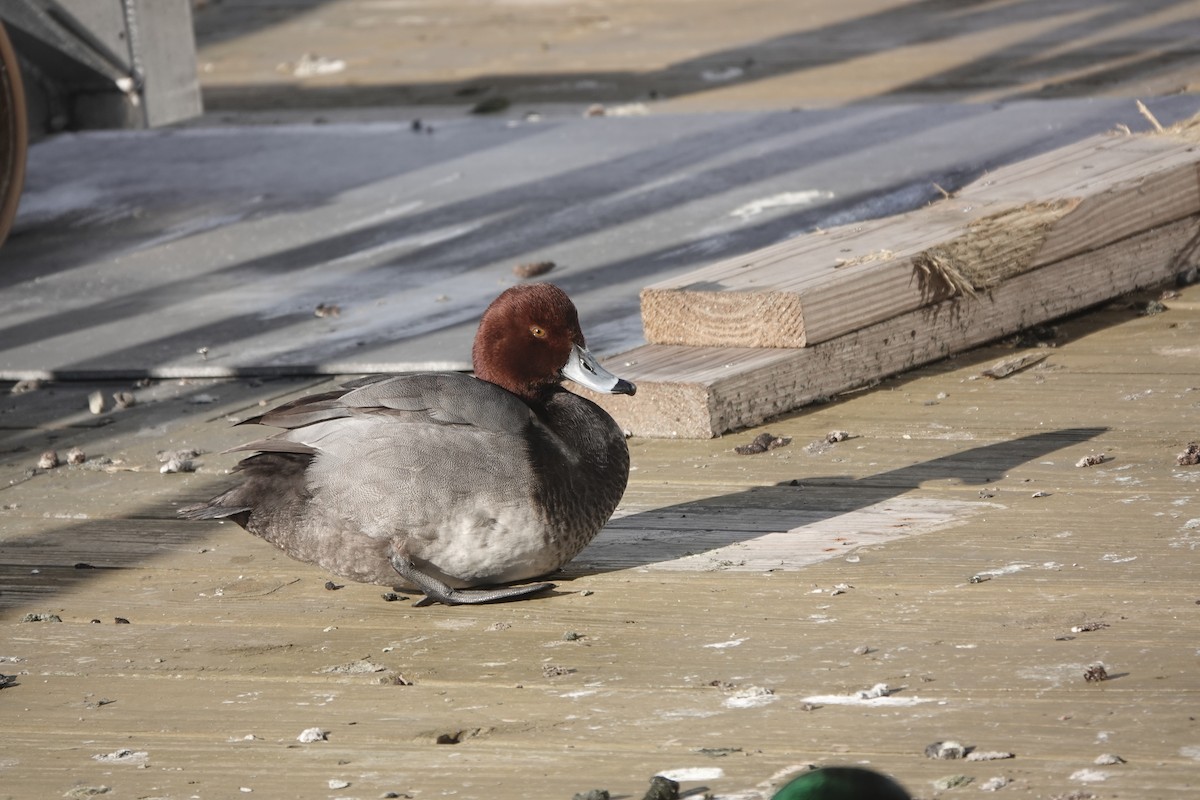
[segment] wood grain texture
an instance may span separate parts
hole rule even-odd
[[[641,294],[646,340],[653,344],[794,348],[811,346],[964,292],[968,294],[994,287],[1016,276],[1107,245],[1200,212],[1200,159],[1190,141],[1173,134],[1131,137],[1106,134],[989,173],[950,198],[914,212],[803,236],[649,286]]]
[[[638,384],[638,395],[632,398],[592,397],[635,435],[662,437],[709,437],[759,423],[773,416],[936,360],[1020,330],[1092,306],[1122,294],[1173,279],[1194,254],[1200,234],[1199,214],[1031,272],[1026,272],[976,296],[960,296],[871,325],[811,347],[786,349],[708,348],[649,344],[618,357],[625,377]],[[695,417],[684,416],[680,397],[687,400],[686,410],[701,409]]]

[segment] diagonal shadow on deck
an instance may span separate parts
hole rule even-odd
[[[1096,427],[1048,431],[977,447],[863,478],[797,475],[795,480],[617,517],[564,571],[568,574],[609,571],[622,568],[657,567],[693,571],[709,571],[732,567],[752,570],[793,569],[850,553],[855,545],[881,544],[909,535],[950,527],[979,510],[994,507],[994,503],[968,503],[961,501],[928,501],[911,497],[925,482],[951,480],[982,486],[995,482],[1016,467],[1094,438],[1109,429]],[[749,544],[769,536],[770,544]]]

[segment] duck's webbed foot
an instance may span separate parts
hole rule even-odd
[[[435,578],[420,571],[413,563],[403,556],[397,554],[391,556],[391,564],[399,575],[422,591],[426,598],[417,604],[422,605],[428,602],[438,602],[449,605],[490,603],[517,599],[553,588],[554,584],[545,582],[513,587],[480,590],[468,589],[455,589]]]

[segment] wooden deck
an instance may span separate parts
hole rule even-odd
[[[225,420],[318,384],[308,382],[56,385],[0,399],[0,672],[17,678],[0,692],[0,798],[109,797],[568,798],[597,787],[624,798],[641,798],[653,773],[666,771],[721,798],[763,798],[787,772],[806,764],[866,763],[897,776],[917,797],[969,796],[996,775],[1012,781],[1001,792],[1026,797],[1192,798],[1200,785],[1200,678],[1197,674],[1200,467],[1177,466],[1175,456],[1200,435],[1200,287],[1190,287],[1163,313],[1142,317],[1121,302],[1061,325],[1048,359],[1000,381],[978,377],[995,360],[1019,352],[1002,345],[972,352],[766,426],[792,443],[753,457],[732,453],[762,428],[710,441],[631,441],[635,471],[618,517],[544,598],[478,608],[413,607],[410,600],[385,602],[378,586],[325,587],[330,576],[288,559],[231,524],[177,522],[173,509],[217,490],[236,457],[215,454],[247,436]],[[113,460],[107,469],[68,466],[29,475],[43,449],[73,447]],[[1016,757],[997,761],[939,761],[924,757],[927,744],[947,739]],[[156,451],[203,448],[194,474],[160,474]],[[133,390],[139,404],[94,418],[87,410],[87,394]],[[939,791],[932,782],[958,774],[974,780],[964,788]],[[1089,684],[1083,672],[1103,663],[1110,680]],[[864,701],[855,694],[883,683],[892,694]],[[297,737],[311,727],[327,732],[327,740],[302,743]],[[1110,458],[1096,467],[1075,467],[1089,453]],[[25,622],[27,614],[56,614],[62,621]],[[832,429],[853,437],[829,445]],[[1096,765],[1108,753],[1125,763]]]

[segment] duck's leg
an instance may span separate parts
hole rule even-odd
[[[402,555],[392,554],[391,564],[399,575],[420,589],[429,601],[439,602],[448,605],[489,603],[516,599],[553,588],[553,583],[540,583],[486,590],[454,589],[441,581],[418,570],[414,564]]]

